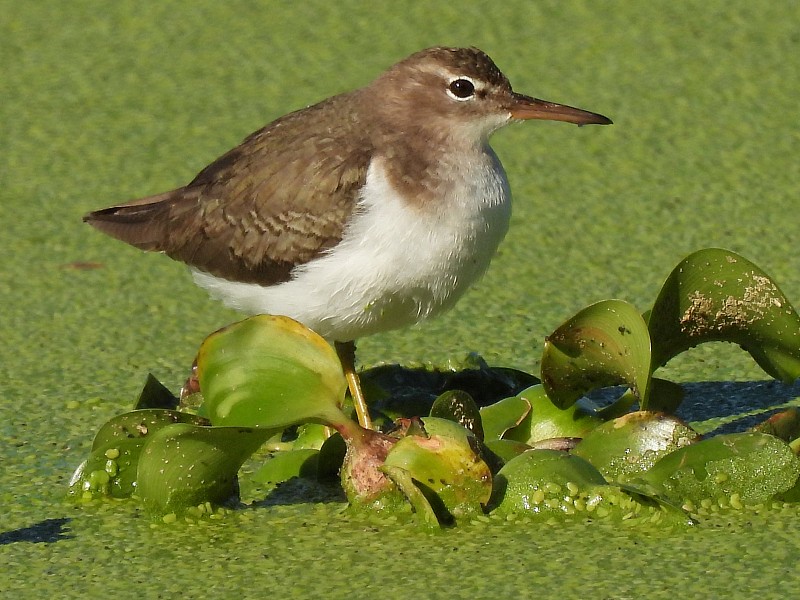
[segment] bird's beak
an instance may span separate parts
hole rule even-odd
[[[510,112],[513,119],[525,120],[530,119],[537,119],[563,121],[579,125],[596,124],[605,125],[613,123],[610,119],[602,115],[580,109],[527,96],[520,94],[514,93],[510,108]]]

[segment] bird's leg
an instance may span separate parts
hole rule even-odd
[[[366,429],[372,429],[372,423],[361,386],[359,378],[355,370],[355,341],[349,341],[347,342],[335,342],[335,348],[343,369],[351,395],[359,424]]]

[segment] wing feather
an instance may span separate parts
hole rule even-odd
[[[341,242],[347,219],[356,208],[360,189],[363,185],[372,149],[359,118],[347,98],[354,93],[331,98],[309,108],[286,115],[247,137],[242,143],[206,167],[186,187],[90,213],[83,219],[105,233],[145,250],[161,251],[198,269],[232,280],[270,285],[289,279],[295,266],[305,263]]]

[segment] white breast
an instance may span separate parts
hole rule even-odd
[[[342,241],[328,253],[294,270],[290,281],[269,287],[228,281],[199,271],[194,272],[195,282],[231,307],[252,314],[265,313],[287,315],[303,323],[331,341],[347,341],[375,333],[409,325],[449,308],[485,270],[507,230],[510,216],[510,195],[505,174],[496,156],[488,148],[465,163],[448,166],[448,171],[455,174],[452,185],[444,186],[444,196],[433,205],[416,205],[406,202],[389,183],[380,161],[373,161],[369,168],[357,211],[345,231]]]

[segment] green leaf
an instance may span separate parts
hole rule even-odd
[[[138,461],[145,443],[159,430],[176,423],[188,423],[200,426],[208,424],[206,420],[197,416],[172,410],[156,409],[143,409],[129,412],[112,418],[102,426],[95,436],[90,455],[76,470],[70,481],[70,495],[86,500],[97,497],[111,496],[117,498],[130,497],[136,490]]]
[[[197,357],[197,374],[205,402],[204,411],[214,425],[231,425],[282,428],[296,423],[315,422],[339,426],[349,420],[340,409],[347,386],[336,352],[325,340],[304,326],[287,317],[259,315],[233,324],[210,335],[202,344]]]
[[[139,459],[137,474],[137,494],[151,511],[162,514],[182,512],[191,507],[208,502],[221,503],[237,494],[237,472],[246,459],[262,445],[275,431],[263,428],[227,427],[201,427],[180,423],[160,429],[147,442]]]
[[[529,402],[531,409],[525,418],[517,426],[510,429],[504,435],[505,439],[515,440],[531,445],[541,440],[566,437],[581,438],[602,422],[593,409],[579,401],[564,409],[556,406],[548,396],[542,385],[536,385],[521,392],[517,396]]]
[[[480,412],[484,433],[484,439],[487,443],[494,440],[500,440],[508,430],[519,425],[531,411],[531,403],[522,396],[514,396],[499,401],[491,405],[481,408]]]
[[[639,411],[628,414],[603,424],[593,430],[572,450],[573,454],[589,461],[609,480],[626,481],[634,479],[649,469],[662,457],[699,439],[699,434],[677,418],[659,413]]]
[[[542,449],[527,451],[508,461],[496,476],[491,503],[501,514],[524,512],[561,514],[572,511],[566,505],[567,499],[593,486],[606,484],[606,480],[596,468],[584,459],[562,451]]]
[[[627,385],[639,400],[642,409],[646,409],[650,376],[650,340],[646,324],[637,310],[629,303],[619,300],[605,300],[592,305],[582,310],[562,325],[547,338],[541,362],[542,382],[549,396],[558,407],[568,407],[590,390],[621,384]]]
[[[653,369],[665,364],[676,355],[701,343],[715,341],[733,342],[742,346],[768,374],[785,382],[793,382],[800,374],[800,317],[771,278],[752,262],[732,252],[722,249],[710,248],[693,253],[681,262],[668,277],[649,315],[648,323],[653,341]]]
[[[150,373],[147,377],[145,384],[134,407],[136,409],[149,409],[153,408],[162,409],[176,409],[179,404],[179,399],[154,376]]]
[[[389,465],[382,465],[382,469],[406,497],[417,515],[418,522],[421,528],[431,532],[440,529],[443,524],[447,524],[452,518],[447,512],[441,500],[428,489],[424,489],[412,476],[410,472],[400,467]]]
[[[643,476],[644,480],[659,488],[675,502],[688,505],[691,513],[702,507],[704,502],[710,506],[740,508],[746,505],[758,505],[772,499],[775,495],[788,490],[795,484],[800,473],[800,462],[786,443],[773,436],[757,432],[744,432],[717,436],[681,448],[663,457]]]
[[[480,410],[469,393],[458,390],[452,390],[443,393],[435,400],[430,412],[430,416],[449,420],[459,424],[473,433],[477,439],[483,441],[484,435]]]
[[[589,462],[575,455],[556,450],[530,450],[510,460],[496,476],[495,487],[490,504],[499,515],[520,514],[538,519],[563,521],[569,519],[610,519],[629,526],[641,523],[685,524],[690,522],[687,515],[642,485],[630,486],[609,485],[601,473]]]
[[[324,443],[334,431],[328,426],[315,423],[307,423],[297,428],[297,437],[291,445],[291,449],[297,450],[302,449],[320,449]]]
[[[531,449],[531,446],[518,441],[506,439],[494,439],[485,443],[487,448],[497,456],[505,463],[526,451]]]
[[[492,479],[489,467],[479,456],[475,437],[467,429],[448,420],[429,417],[423,420],[427,431],[432,434],[428,437],[420,435],[409,435],[399,440],[390,450],[384,462],[385,467],[402,469],[424,488],[423,493],[428,491],[438,497],[449,514],[456,518],[482,513],[482,508],[489,500],[492,488]],[[387,473],[391,477],[391,469]]]
[[[144,443],[144,439],[123,440],[114,444],[94,449],[86,460],[78,466],[71,478],[69,486],[69,495],[84,500],[102,497],[127,498],[135,492],[136,480],[136,471],[141,450]]]
[[[209,424],[207,419],[188,413],[173,410],[159,409],[141,409],[128,412],[114,417],[105,423],[98,431],[93,441],[92,450],[107,447],[130,440],[139,440],[143,443],[148,436],[169,425],[177,423],[186,423],[201,426]]]
[[[261,483],[272,484],[282,483],[296,477],[316,479],[318,466],[319,450],[309,448],[278,452],[266,461],[252,476],[253,481]]]

